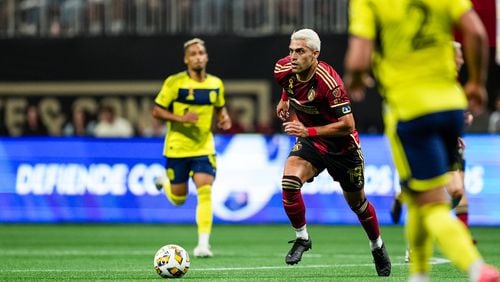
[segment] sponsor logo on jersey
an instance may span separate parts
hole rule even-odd
[[[297,100],[293,99],[290,99],[290,106],[294,108],[295,110],[303,112],[307,114],[315,115],[320,113],[316,107],[312,106],[304,105],[300,104]]]
[[[332,90],[332,95],[335,97],[339,97],[340,95],[339,87],[336,88]]]

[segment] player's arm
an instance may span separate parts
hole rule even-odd
[[[198,120],[198,114],[194,112],[191,112],[186,109],[185,113],[182,116],[174,114],[161,106],[157,104],[153,108],[152,112],[152,116],[157,119],[159,119],[165,121],[175,122],[188,123],[196,123]]]
[[[348,94],[353,101],[359,101],[364,99],[365,88],[374,86],[374,82],[370,75],[371,60],[374,46],[372,40],[357,36],[351,35],[349,39],[348,48],[346,55],[345,64],[346,71],[343,80]]]
[[[316,131],[318,136],[345,136],[350,134],[354,131],[355,127],[355,122],[353,114],[349,113],[340,117],[338,121],[322,126],[314,127]]]
[[[326,137],[337,136],[337,137],[344,136],[351,134],[355,128],[355,121],[352,113],[349,113],[340,117],[337,121],[326,125],[320,126],[307,127],[297,120],[295,120],[283,123],[285,133],[293,136],[302,137],[311,137],[322,136]]]
[[[285,90],[284,91],[283,89],[281,98],[276,108],[276,112],[277,116],[280,120],[285,121],[289,120],[290,115],[289,110],[289,104],[288,97]]]
[[[463,46],[468,73],[468,78],[464,88],[468,98],[484,104],[486,102],[487,96],[485,85],[487,78],[488,52],[487,33],[479,17],[475,11],[471,9],[460,17],[457,26],[458,30],[462,33],[463,39]]]
[[[377,34],[375,24],[375,12],[369,2],[365,0],[351,0],[349,3],[349,34],[348,47],[345,58],[345,75],[343,79],[347,93],[353,101],[358,101],[364,99],[365,88],[374,86],[374,82],[370,75],[371,62],[374,49],[374,40]]]
[[[217,117],[217,124],[218,128],[225,130],[227,130],[231,128],[232,126],[232,121],[229,115],[226,107],[215,107],[215,109]]]
[[[168,110],[169,107],[177,97],[178,93],[178,88],[176,85],[176,76],[169,76],[164,82],[160,91],[156,97],[154,101],[155,105],[152,110],[152,116],[157,119],[164,121],[174,122],[191,123],[196,123],[198,120],[198,114],[194,112],[189,111],[189,108],[185,108],[182,116],[175,114],[171,111]]]

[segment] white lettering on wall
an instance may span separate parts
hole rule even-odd
[[[479,194],[484,188],[484,175],[485,171],[484,167],[480,166],[472,166],[471,168],[467,167],[465,173],[465,186],[466,192],[475,195],[475,194]]]
[[[132,194],[139,196],[145,194],[154,195],[159,194],[154,185],[154,179],[158,176],[164,173],[164,167],[159,164],[146,165],[142,164],[135,165],[130,168],[125,164],[92,164],[87,166],[80,164],[61,164],[52,163],[48,164],[22,164],[18,166],[16,181],[16,190],[17,194],[22,195],[32,194],[37,195],[48,195],[52,194],[67,195],[81,195],[87,193],[95,195],[123,195],[127,193],[128,188]]]
[[[113,195],[117,196],[124,195],[128,192],[137,196],[159,194],[154,184],[156,178],[165,172],[163,165],[156,163],[150,165],[139,163],[130,167],[126,164],[121,163],[115,164],[109,164],[101,163],[86,165],[74,163],[67,164],[53,163],[39,163],[37,164],[20,164],[17,170],[16,183],[16,192],[20,195],[32,194],[37,195],[49,195],[53,194],[66,195],[82,195],[86,193],[94,195]],[[388,165],[377,166],[368,164],[365,168],[365,191],[367,195],[382,195],[393,196],[399,189],[399,179],[395,170]],[[326,172],[322,172],[312,183],[306,183],[303,188],[303,194],[342,194],[342,190],[338,182],[334,182]],[[472,195],[479,194],[484,188],[484,167],[478,165],[466,168],[465,181],[467,193]],[[262,181],[269,181],[271,186],[277,186],[273,193],[280,193],[280,182],[273,178],[244,177],[248,172],[247,168],[233,169],[230,174],[221,175],[225,178],[230,177],[236,179],[247,179],[250,183],[245,183],[245,187],[259,187],[263,185]],[[264,165],[254,171],[255,175],[265,175],[271,168]],[[227,183],[228,179],[219,179],[220,184]],[[190,182],[190,186],[194,185]]]

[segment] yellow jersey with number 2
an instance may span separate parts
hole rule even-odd
[[[466,108],[467,102],[462,88],[457,81],[453,45],[453,27],[460,17],[473,7],[468,0],[351,0],[350,11],[350,22],[349,31],[351,35],[369,39],[375,42],[374,62],[373,69],[380,85],[380,91],[396,120],[409,120],[429,113]]]

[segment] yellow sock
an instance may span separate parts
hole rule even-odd
[[[173,194],[170,182],[168,180],[163,183],[163,189],[164,193],[167,198],[173,205],[177,206],[181,205],[186,201],[187,195],[178,196]]]
[[[196,221],[198,228],[198,234],[209,234],[211,233],[213,217],[212,205],[211,196],[211,185],[203,185],[197,189],[198,202],[196,210]]]
[[[410,274],[425,274],[430,272],[431,267],[429,260],[433,253],[433,239],[430,233],[425,228],[421,209],[410,200],[407,204],[408,206],[407,222],[405,226],[406,230],[405,229],[410,251]]]
[[[436,239],[443,253],[459,268],[466,273],[473,263],[481,259],[481,257],[477,249],[472,243],[472,239],[470,234],[463,224],[462,224],[450,214],[450,208],[449,204],[442,203],[444,204],[432,204],[426,205],[421,208],[424,223],[427,229]]]

